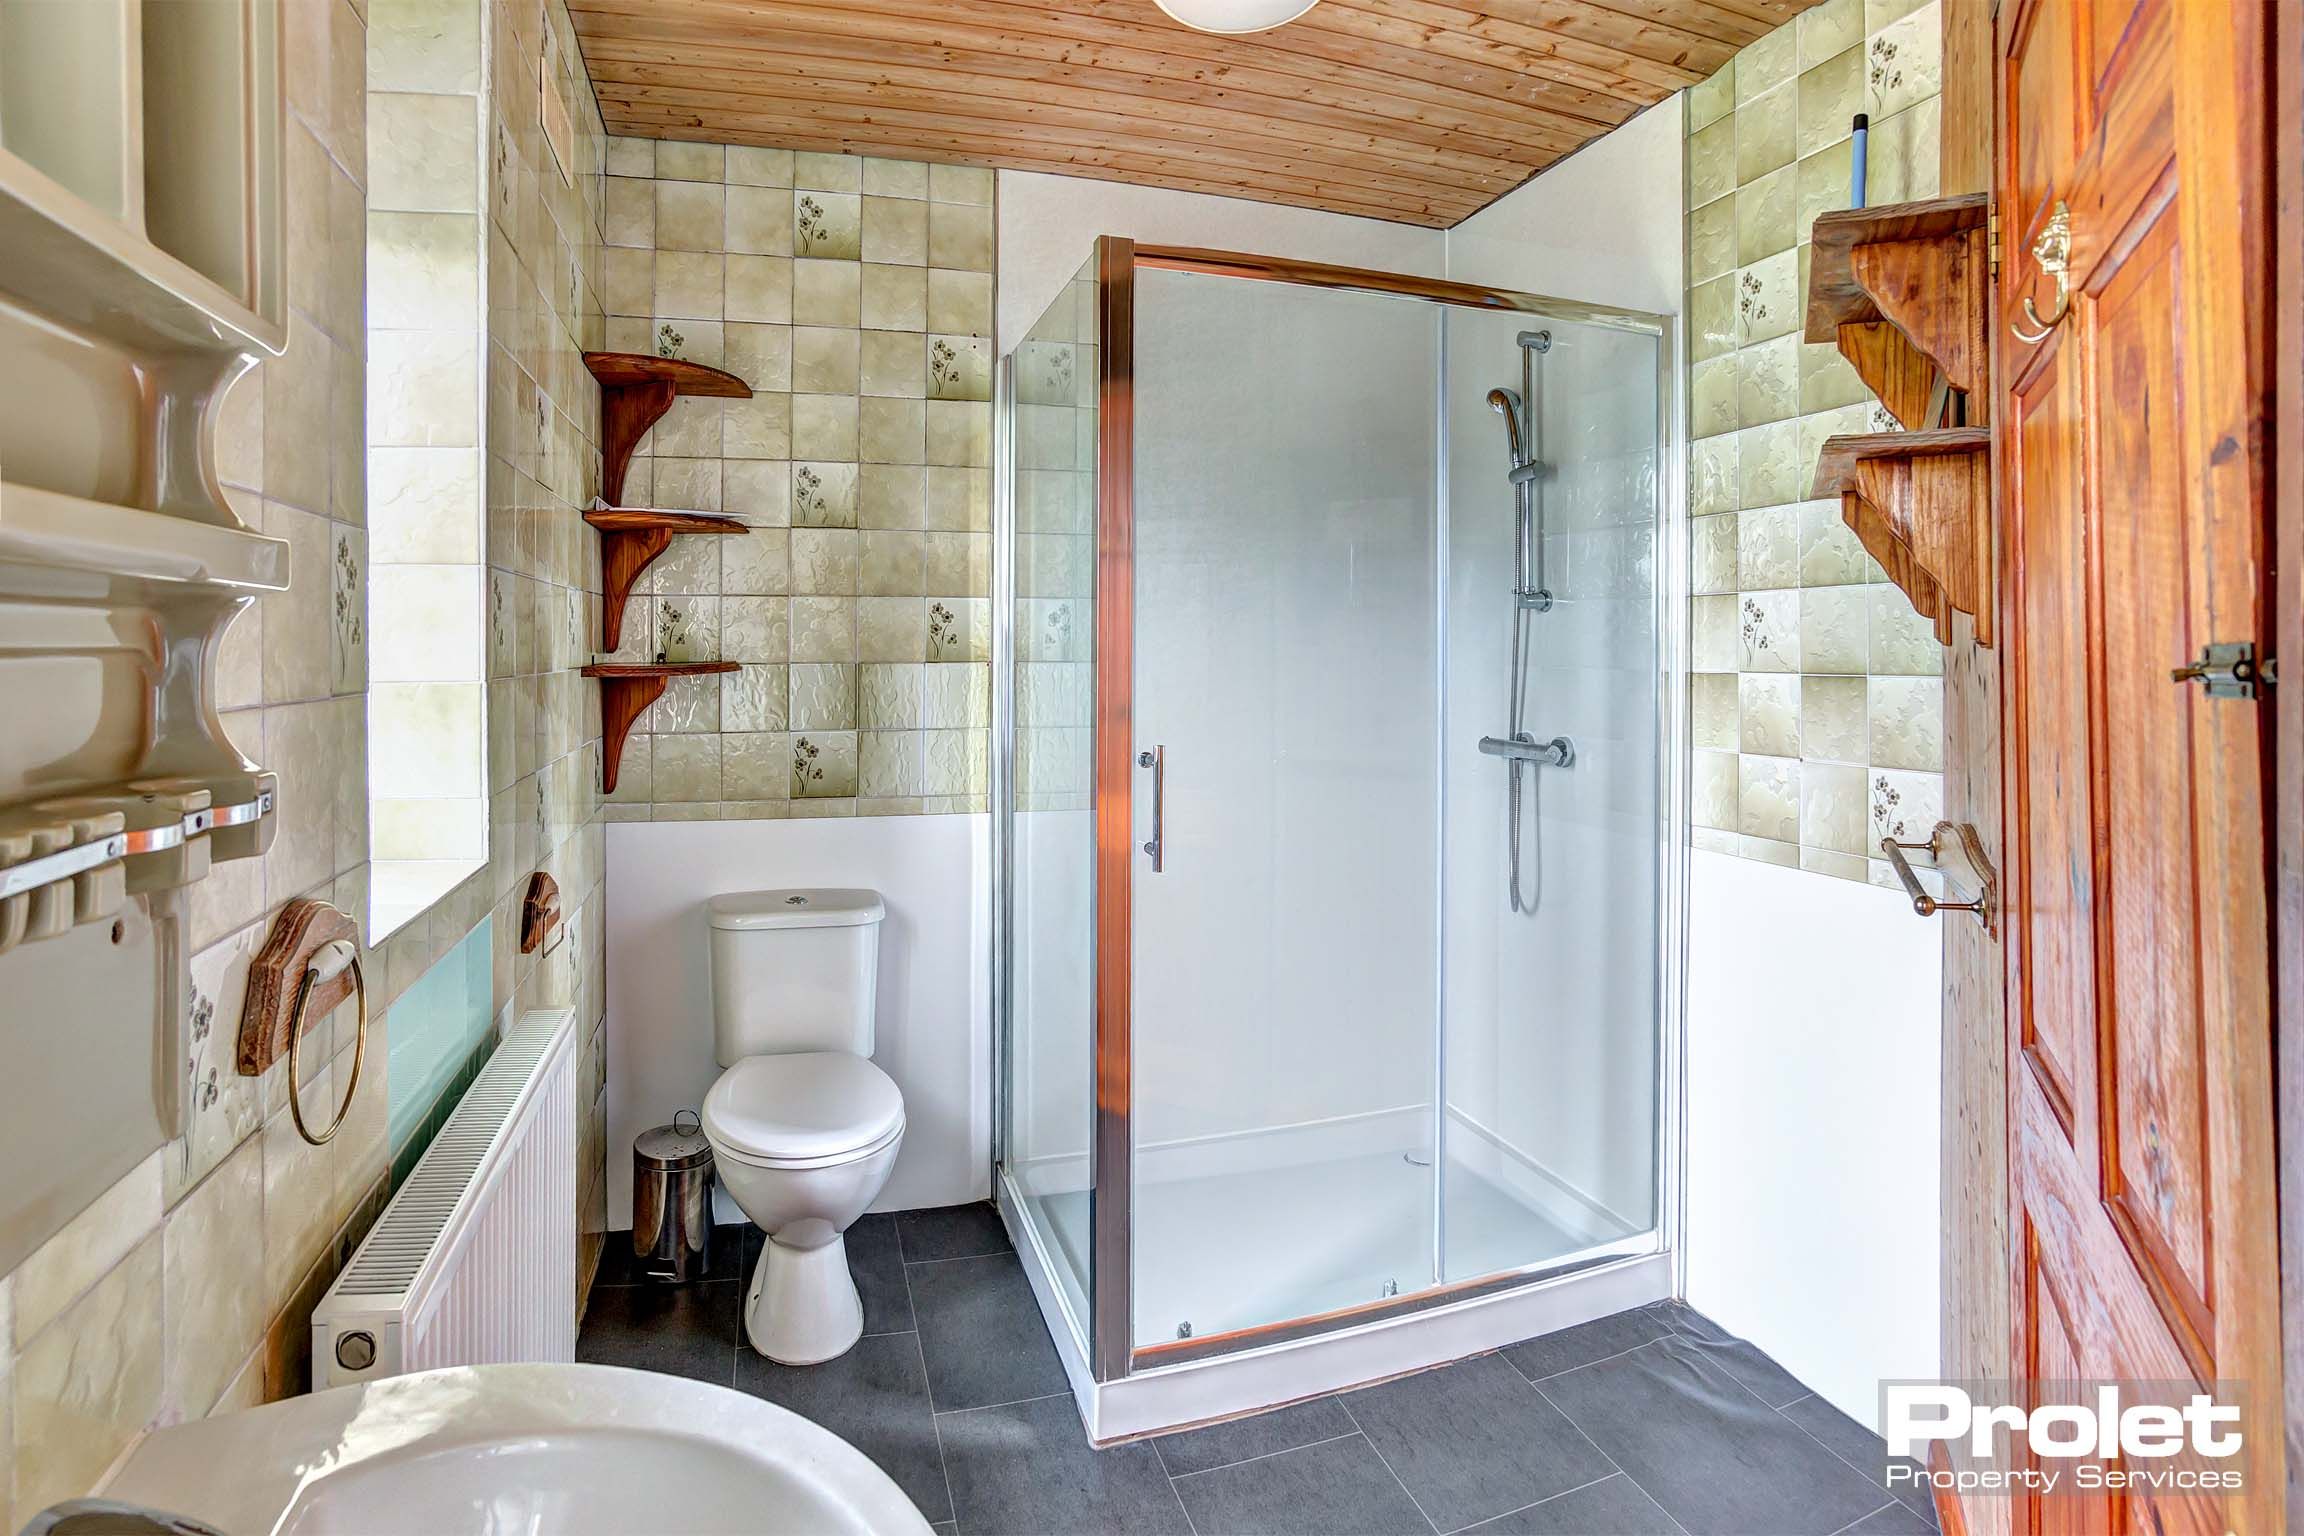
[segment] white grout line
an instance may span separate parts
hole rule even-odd
[[[1583,1490],[1623,1476],[1627,1482],[1632,1481],[1620,1471],[1611,1473],[1564,1490],[1536,1501],[1492,1516],[1460,1529],[1454,1536],[1467,1536],[1484,1526],[1539,1507]]]
[[[951,1416],[964,1413],[985,1411],[1062,1398],[1069,1399],[1071,1395],[1067,1390],[1020,1399],[1010,1400],[997,1403],[977,1405],[963,1408],[933,1410],[940,1416]]]
[[[1175,1479],[1171,1476],[1165,1476],[1165,1461],[1157,1461],[1164,1473],[1164,1478],[1179,1509],[1184,1518],[1187,1530],[1193,1536],[1198,1536],[1196,1523],[1192,1519],[1188,1508],[1183,1500]]]
[[[1542,1377],[1532,1377],[1522,1371],[1523,1378],[1533,1385],[1552,1380],[1575,1371],[1622,1358],[1658,1342],[1667,1337],[1678,1337],[1678,1334],[1667,1334],[1654,1339],[1645,1340],[1638,1344],[1605,1356],[1599,1357],[1551,1372]],[[1517,1362],[1511,1362],[1518,1369]]]
[[[990,1257],[1013,1255],[1014,1249],[997,1249],[979,1253],[940,1256],[936,1258],[916,1260],[904,1260],[906,1268],[965,1261]]]
[[[1892,1508],[1901,1507],[1899,1501],[1891,1497],[1887,1502],[1832,1532],[1829,1536],[1841,1536],[1863,1522]]]
[[[1389,1475],[1393,1476],[1396,1483],[1410,1500],[1411,1504],[1426,1521],[1428,1528],[1438,1536],[1438,1526],[1390,1464],[1379,1446],[1370,1438],[1368,1443]],[[1365,1438],[1365,1431],[1342,1394],[1336,1400],[1358,1432]]]
[[[1171,1482],[1233,1469],[1262,1460],[1353,1438],[1365,1438],[1356,1426],[1352,1431],[1299,1445],[1268,1452],[1182,1474],[1168,1473]]]
[[[959,1530],[957,1502],[951,1487],[948,1462],[941,1437],[941,1431],[934,1403],[932,1384],[925,1359],[924,1344],[919,1327],[919,1312],[911,1291],[908,1267],[901,1262],[903,1253],[900,1223],[895,1232],[900,1265],[903,1270],[908,1307],[913,1315],[915,1326],[912,1332],[922,1373],[923,1394],[929,1407],[931,1426],[938,1452],[939,1470],[947,1492],[948,1518],[952,1521],[955,1532]]]

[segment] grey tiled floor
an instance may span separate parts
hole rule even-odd
[[[865,1217],[849,1232],[849,1258],[865,1302],[865,1337],[841,1359],[808,1369],[775,1366],[741,1343],[741,1279],[757,1252],[758,1233],[723,1228],[711,1278],[680,1289],[635,1283],[623,1234],[612,1234],[577,1346],[579,1359],[684,1374],[754,1392],[823,1424],[878,1461],[940,1529],[972,1536],[1085,1536],[1103,1532],[1223,1536],[1445,1536],[1458,1532],[1607,1536],[1889,1536],[1935,1529],[1924,1498],[1882,1491],[1880,1440],[1811,1393],[1758,1350],[1673,1303],[1621,1314],[1428,1372],[1232,1422],[1099,1451],[1089,1446],[1019,1263],[989,1206]]]

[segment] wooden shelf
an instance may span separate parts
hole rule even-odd
[[[740,665],[734,661],[709,661],[673,663],[590,663],[579,670],[581,676],[609,681],[663,679],[678,676],[726,673],[738,670]]]
[[[602,389],[602,499],[610,503],[619,501],[631,455],[648,430],[667,412],[676,396],[749,398],[753,392],[744,379],[720,369],[684,360],[636,353],[586,352],[583,359]]]
[[[680,663],[624,664],[602,663],[583,666],[580,675],[601,680],[603,770],[603,793],[613,793],[617,786],[623,749],[631,728],[641,713],[661,695],[671,677],[728,673],[739,670],[739,664],[730,660]]]
[[[1831,437],[1822,448],[1811,496],[1840,498],[1845,521],[1921,615],[1932,620],[1938,641],[1949,644],[1954,609],[1972,615],[1978,645],[1992,644],[1994,596],[1990,479],[1991,432],[1983,427]]]
[[[1980,402],[1989,385],[1988,315],[1990,298],[1988,240],[1989,197],[1977,194],[1820,214],[1813,226],[1804,339],[1811,343],[1834,342],[1892,414],[1909,429],[1930,428],[1938,381]]]
[[[678,395],[735,398],[748,398],[752,392],[748,384],[737,375],[718,368],[679,358],[666,358],[644,353],[588,352],[583,355],[587,368],[603,387],[626,387],[656,383],[671,383]]]
[[[603,650],[612,652],[620,648],[623,619],[628,599],[642,571],[668,548],[675,534],[729,535],[750,532],[750,526],[734,518],[709,514],[636,508],[604,507],[585,511],[583,520],[603,534]]]

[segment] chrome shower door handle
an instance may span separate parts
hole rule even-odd
[[[1152,873],[1163,872],[1164,781],[1165,749],[1163,745],[1139,752],[1137,760],[1138,767],[1151,769],[1153,774],[1151,838],[1140,846],[1150,860]]]

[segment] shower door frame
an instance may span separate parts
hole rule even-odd
[[[1096,240],[1098,379],[1092,794],[1094,837],[1093,1124],[1091,1134],[1091,1224],[1085,1336],[1088,1376],[1102,1385],[1151,1369],[1206,1362],[1661,1256],[1676,1266],[1681,1246],[1684,908],[1687,801],[1684,690],[1672,686],[1683,674],[1685,537],[1680,460],[1677,317],[1418,276],[1104,236]],[[1637,1252],[1541,1263],[1429,1287],[1410,1294],[1193,1339],[1139,1346],[1133,1343],[1132,1196],[1132,884],[1134,876],[1134,278],[1138,270],[1173,271],[1408,298],[1457,307],[1506,311],[1651,335],[1657,343],[1654,620],[1658,747],[1657,1146],[1656,1241]],[[995,1062],[994,1190],[1005,1190],[1000,1167],[1007,1112],[1008,849],[995,853],[1001,953],[994,963],[1001,1060]],[[996,790],[1011,784],[1014,719],[1005,708],[1007,679],[996,677]],[[995,629],[1013,666],[1011,618],[996,589]],[[1445,1115],[1445,1057],[1436,1062],[1436,1114]],[[1014,538],[996,519],[995,566]],[[1013,414],[1013,380],[1003,377],[1003,393]],[[1447,475],[1444,432],[1438,474]]]

